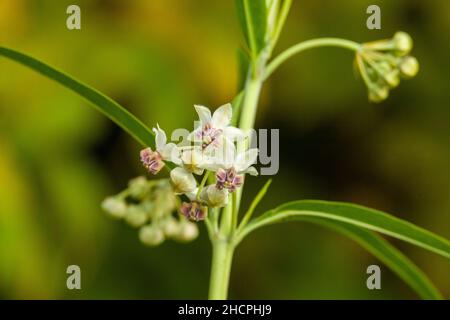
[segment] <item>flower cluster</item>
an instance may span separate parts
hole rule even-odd
[[[196,238],[198,234],[198,230],[197,225],[184,219],[179,219],[178,215],[174,216],[174,212],[177,206],[178,200],[174,194],[170,183],[168,179],[154,180],[148,180],[144,177],[137,177],[129,182],[128,188],[116,195],[107,198],[103,201],[102,206],[103,210],[113,217],[119,219],[123,219],[130,225],[139,229],[139,237],[144,244],[151,246],[155,246],[160,244],[167,238],[185,242],[190,241]]]
[[[252,165],[257,161],[258,153],[257,148],[248,148],[248,138],[243,131],[230,125],[232,117],[232,108],[230,104],[219,107],[212,115],[210,110],[203,106],[194,106],[199,118],[199,125],[187,136],[188,144],[181,144],[167,143],[166,133],[158,126],[154,128],[156,145],[155,150],[148,148],[142,150],[140,154],[142,163],[149,173],[156,174],[169,162],[176,166],[170,171],[170,179],[174,193],[186,199],[179,208],[180,213],[190,220],[197,221],[206,219],[208,208],[227,206],[229,195],[243,184],[244,174],[258,175],[256,169]],[[203,176],[200,185],[195,176]]]
[[[386,99],[389,94],[389,90],[399,85],[401,77],[407,79],[414,77],[417,73],[419,69],[419,65],[417,59],[409,55],[410,51],[412,50],[413,44],[411,37],[406,32],[397,32],[392,39],[381,40],[367,43],[364,43],[356,55],[356,62],[363,79],[368,89],[369,100],[373,102],[380,102]]]

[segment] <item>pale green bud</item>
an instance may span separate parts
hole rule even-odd
[[[129,224],[134,227],[139,227],[143,225],[147,222],[147,214],[143,211],[141,207],[137,205],[130,205],[127,210],[125,216],[125,221]]]
[[[400,81],[399,72],[398,70],[393,70],[383,75],[383,77],[387,84],[392,88],[394,88],[399,85]]]
[[[179,167],[177,167],[170,172],[170,175],[173,187],[175,193],[180,194],[192,192],[196,187],[197,183],[194,177],[191,173],[184,169]]]
[[[108,197],[102,202],[101,206],[104,211],[113,217],[119,219],[124,217],[127,211],[127,206],[124,200],[116,197]]]
[[[209,185],[203,189],[200,195],[200,199],[205,202],[206,202],[209,207],[223,207],[227,205],[228,201],[228,190],[225,188],[219,189],[214,185]]]
[[[404,56],[408,54],[412,49],[413,45],[413,41],[411,37],[407,33],[401,31],[397,32],[396,32],[393,38],[393,44],[395,53],[399,56]]]
[[[374,85],[370,88],[369,89],[369,101],[377,103],[381,102],[389,97],[389,90],[388,86],[382,85]]]
[[[139,199],[145,196],[149,189],[149,185],[147,180],[144,176],[140,176],[129,181],[128,188],[129,193],[131,197]]]
[[[403,58],[399,65],[400,72],[403,77],[407,78],[411,78],[413,77],[418,73],[419,69],[419,64],[416,58],[411,56],[408,56]]]
[[[199,232],[196,224],[191,222],[185,221],[180,225],[180,229],[178,234],[176,238],[176,240],[183,242],[188,242],[193,240],[198,237]]]
[[[180,226],[180,222],[173,218],[170,218],[163,222],[163,231],[166,237],[171,238],[177,237],[179,234],[181,230]]]
[[[149,246],[156,246],[160,244],[164,241],[164,234],[162,230],[152,225],[149,225],[142,227],[139,232],[139,237],[142,243]]]

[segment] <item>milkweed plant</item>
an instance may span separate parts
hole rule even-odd
[[[0,47],[0,55],[20,63],[57,82],[88,100],[96,108],[125,130],[143,146],[138,158],[143,166],[143,175],[131,180],[125,190],[104,200],[101,207],[112,217],[125,220],[131,227],[137,228],[140,241],[149,246],[161,245],[167,238],[188,243],[199,235],[198,225],[204,223],[212,245],[212,257],[209,292],[209,299],[226,299],[235,248],[253,231],[267,225],[285,221],[306,221],[330,228],[353,239],[384,263],[424,299],[438,299],[443,297],[429,279],[413,262],[378,234],[382,234],[405,241],[450,259],[450,245],[449,241],[422,228],[383,212],[354,204],[316,200],[295,200],[255,215],[258,204],[268,191],[271,179],[266,183],[255,196],[243,193],[247,175],[257,176],[258,149],[251,141],[261,88],[267,79],[290,58],[306,50],[322,47],[340,47],[354,52],[356,68],[367,89],[369,101],[378,103],[388,98],[390,91],[399,85],[401,79],[410,79],[417,74],[419,67],[417,59],[410,55],[414,43],[407,33],[399,31],[390,39],[361,43],[338,38],[321,38],[300,42],[272,58],[273,52],[283,28],[293,0],[237,0],[237,9],[247,47],[240,51],[240,60],[245,69],[242,88],[233,100],[212,112],[209,108],[199,105],[193,107],[199,119],[181,143],[169,141],[165,131],[156,123],[152,130],[112,99],[70,76],[30,56],[9,48]],[[241,208],[241,198],[253,197],[248,208]]]

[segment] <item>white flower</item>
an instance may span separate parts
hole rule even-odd
[[[192,173],[183,168],[179,167],[177,167],[170,172],[170,175],[173,187],[176,194],[179,194],[190,193],[194,192],[197,186],[197,182]]]
[[[211,146],[214,148],[219,146],[223,138],[233,140],[237,137],[242,136],[243,132],[239,129],[230,125],[232,117],[232,108],[231,104],[227,104],[220,107],[211,115],[211,111],[207,108],[203,106],[197,105],[194,106],[199,117],[200,124],[190,135],[189,139],[200,143],[203,150]]]
[[[165,166],[164,161],[169,161],[174,163],[178,165],[181,164],[180,153],[178,147],[173,143],[167,143],[167,138],[165,132],[157,124],[157,128],[152,128],[155,133],[155,140],[156,150],[154,151],[149,147],[141,150],[140,155],[141,161],[146,169],[152,174],[156,174]]]
[[[210,161],[208,156],[204,153],[200,147],[192,146],[188,146],[190,147],[185,147],[181,149],[180,154],[181,163],[184,168],[190,172],[199,175],[203,174],[205,163]]]
[[[156,151],[161,155],[162,159],[172,162],[178,165],[181,164],[180,156],[180,152],[176,144],[172,143],[167,143],[167,139],[166,134],[157,123],[157,128],[153,128],[153,132],[155,133],[155,139]]]
[[[252,148],[241,152],[237,152],[235,145],[228,140],[224,140],[224,144],[215,154],[213,161],[209,161],[206,168],[212,171],[216,171],[219,169],[229,169],[233,168],[237,174],[246,174],[257,175],[258,173],[252,165],[255,164],[258,156],[258,148]]]
[[[256,162],[258,155],[258,149],[254,148],[238,153],[237,153],[235,145],[227,140],[224,140],[223,146],[216,155],[214,162],[208,165],[209,170],[216,172],[216,180],[217,178],[216,186],[219,190],[225,188],[232,192],[237,188],[241,186],[243,182],[243,174],[257,175],[258,173],[256,169],[252,165]]]

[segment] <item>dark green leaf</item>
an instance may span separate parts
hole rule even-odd
[[[312,200],[302,200],[287,203],[265,213],[251,221],[239,236],[241,239],[250,232],[265,225],[284,221],[295,220],[301,216],[305,216],[318,217],[334,221],[338,221],[379,232],[421,247],[441,255],[450,259],[450,242],[442,237],[408,222],[377,210],[353,204]]]
[[[375,233],[371,231],[347,223],[316,217],[308,217],[304,216],[297,219],[301,221],[306,221],[321,225],[339,232],[347,236],[358,243],[364,248],[376,257],[394,272],[418,294],[422,299],[442,299],[443,297],[427,276],[409,259],[402,253],[387,241]]]
[[[250,63],[250,58],[248,54],[242,49],[238,49],[237,53],[238,63],[238,91],[240,91],[245,88],[244,87],[248,76]]]
[[[132,136],[140,143],[145,146],[154,146],[154,136],[153,132],[131,113],[110,98],[80,81],[30,56],[8,48],[0,47],[0,55],[15,61],[55,81],[86,99],[89,102]]]
[[[243,29],[244,35],[252,53],[256,57],[266,45],[267,15],[266,0],[236,0],[236,4],[240,23]]]

